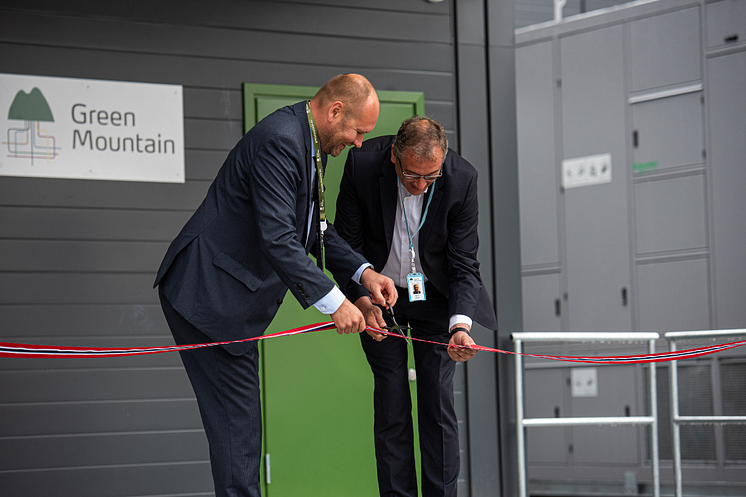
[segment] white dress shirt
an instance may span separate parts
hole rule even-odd
[[[407,288],[407,275],[411,273],[411,266],[409,246],[409,239],[407,231],[407,220],[410,232],[416,232],[412,238],[412,245],[415,251],[415,266],[416,272],[422,273],[424,282],[428,280],[427,276],[422,269],[419,254],[419,233],[418,229],[422,220],[421,216],[424,202],[432,185],[421,195],[412,195],[401,182],[397,180],[398,186],[397,203],[394,228],[392,235],[392,244],[387,263],[380,273],[391,278],[398,287]],[[450,317],[449,329],[458,323],[464,323],[471,327],[472,319],[468,316],[457,314]],[[401,294],[399,298],[409,298]],[[402,201],[405,206],[402,210]],[[406,221],[404,216],[406,210]]]

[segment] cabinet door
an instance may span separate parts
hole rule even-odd
[[[618,26],[570,36],[561,40],[562,80],[563,159],[569,159],[604,154],[611,156],[611,181],[564,190],[566,255],[567,259],[568,325],[570,331],[631,331],[632,323],[629,302],[631,264],[628,213],[628,175],[625,148],[625,106],[623,46],[623,27]]]
[[[630,58],[631,92],[649,90],[701,80],[701,47],[699,6],[683,10],[637,20],[630,23]]]
[[[693,259],[651,264],[641,264],[637,268],[639,311],[639,330],[663,333],[669,331],[702,330],[711,328],[710,317],[710,296],[708,290],[708,261],[704,259]]]
[[[746,51],[709,59],[709,86],[707,96],[710,100],[709,124],[710,132],[710,151],[712,191],[714,247],[714,284],[716,295],[716,326],[721,329],[746,327],[746,307],[743,302],[746,291],[746,266],[743,262],[746,251],[746,196],[743,189],[746,184],[746,129],[743,125],[743,118],[746,114]]]
[[[632,154],[633,172],[637,174],[653,170],[663,170],[669,168],[702,164],[704,160],[704,141],[702,92],[697,91],[687,94],[635,103],[631,107],[633,133]]]
[[[561,322],[562,304],[560,296],[560,274],[555,272],[550,274],[524,275],[522,279],[523,314],[524,331],[539,332],[555,332],[562,331]]]
[[[706,16],[706,21],[707,45],[708,49],[719,49],[746,43],[746,3],[742,0],[724,0],[712,3],[707,3],[705,8]]]
[[[557,211],[558,194],[557,179],[558,164],[555,151],[555,138],[554,103],[555,81],[552,68],[552,42],[548,41],[516,49],[516,93],[520,212],[521,260],[523,268],[541,265],[559,266],[558,218]]]

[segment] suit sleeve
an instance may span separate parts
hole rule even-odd
[[[253,158],[248,177],[251,201],[257,214],[256,218],[258,238],[256,242],[275,272],[288,287],[304,309],[327,294],[335,285],[313,262],[306,254],[303,242],[297,238],[297,225],[307,220],[296,220],[296,206],[299,193],[298,189],[305,186],[302,176],[305,172],[305,153],[301,146],[302,140],[293,139],[283,135],[278,135],[266,141],[259,149]]]
[[[448,238],[446,258],[449,287],[449,315],[461,314],[474,318],[479,303],[482,284],[479,272],[479,263],[477,259],[477,254],[479,246],[478,233],[478,213],[477,174],[475,171],[466,187],[464,195],[460,208],[449,214],[448,227]]]

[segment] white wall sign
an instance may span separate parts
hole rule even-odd
[[[594,397],[598,396],[598,381],[597,368],[591,367],[583,367],[579,368],[571,368],[572,397]]]
[[[2,135],[2,152],[0,156],[0,175],[13,176],[183,183],[185,177],[182,86],[176,85],[152,84],[5,74],[0,74],[0,131]]]
[[[562,161],[562,185],[564,189],[611,182],[611,154],[600,154],[590,156],[568,159]]]

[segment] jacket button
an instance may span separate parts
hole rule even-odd
[[[279,299],[277,302],[278,307],[279,306],[283,303],[283,299]]]

